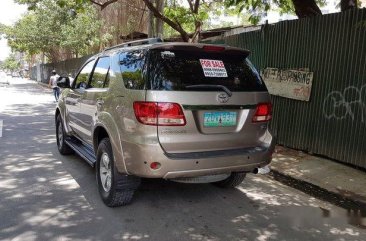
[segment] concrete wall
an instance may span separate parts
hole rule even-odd
[[[31,68],[30,71],[30,78],[44,83],[48,83],[52,70],[56,70],[59,75],[62,76],[67,76],[71,73],[74,77],[78,71],[85,62],[85,61],[91,57],[92,56],[83,56],[85,57],[71,59],[55,63],[44,64],[40,64]]]

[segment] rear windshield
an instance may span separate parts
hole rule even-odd
[[[193,91],[217,91],[217,89],[206,87],[209,85],[222,85],[232,91],[267,91],[265,85],[257,71],[248,59],[241,55],[229,55],[224,53],[212,52],[200,52],[192,51],[172,50],[168,51],[164,50],[151,50],[149,58],[148,65],[146,88],[153,90],[170,90]]]

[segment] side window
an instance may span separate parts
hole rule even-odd
[[[89,82],[89,77],[93,69],[93,68],[95,61],[93,60],[86,64],[83,68],[79,73],[75,81],[75,85],[74,88],[77,89],[81,89],[79,88],[85,89],[87,86],[88,80]]]
[[[109,85],[105,85],[105,83],[107,79],[110,66],[110,57],[101,57],[103,58],[99,58],[97,63],[94,69],[94,71],[92,75],[90,83],[88,87],[91,88],[102,88],[107,86]]]
[[[105,88],[109,87],[110,77],[110,72],[108,71],[105,82],[104,87]]]
[[[146,53],[142,50],[135,50],[137,51],[133,51],[122,53],[121,53],[120,57],[120,61],[122,76],[124,83],[126,88],[131,89],[143,89],[145,84],[143,76],[144,76],[145,68],[145,57]]]

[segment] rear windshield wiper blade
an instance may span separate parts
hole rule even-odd
[[[185,88],[190,89],[217,89],[215,90],[219,89],[222,90],[227,93],[230,98],[232,96],[232,92],[226,87],[222,85],[188,85],[190,86],[185,86]]]

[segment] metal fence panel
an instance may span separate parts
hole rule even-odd
[[[353,165],[366,168],[366,23],[366,9],[358,9],[335,14],[331,14],[318,17],[282,22],[272,25],[264,25],[260,31],[250,32],[224,38],[224,42],[229,45],[245,48],[252,51],[250,58],[260,70],[269,67],[289,69],[308,68],[314,75],[310,101],[306,102],[276,96],[272,96],[274,107],[274,113],[271,125],[273,133],[277,136],[279,144],[326,156]]]

